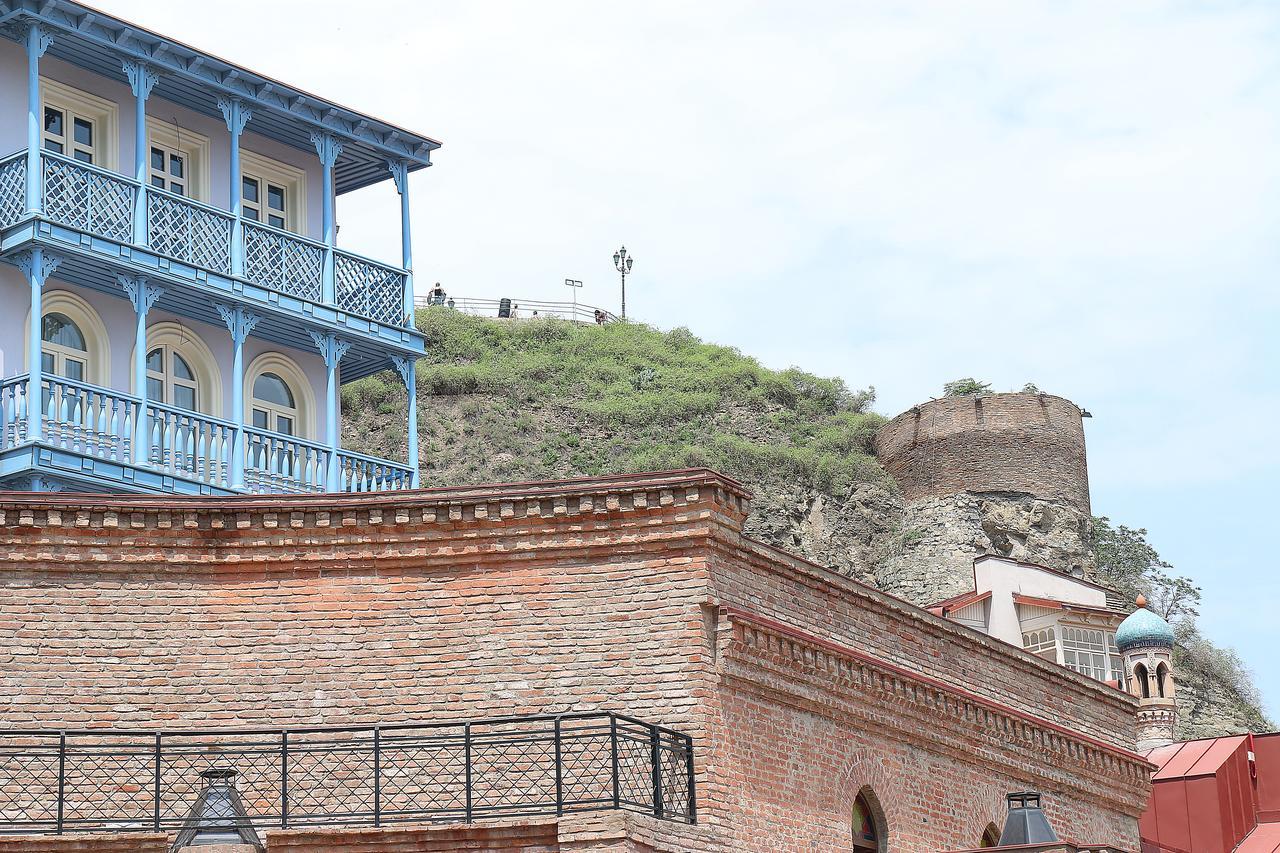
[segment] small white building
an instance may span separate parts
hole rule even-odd
[[[974,590],[928,607],[932,613],[953,620],[1093,678],[1119,686],[1125,682],[1124,664],[1115,643],[1116,629],[1128,614],[1109,605],[1107,588],[1051,568],[995,556],[982,556],[974,560]]]

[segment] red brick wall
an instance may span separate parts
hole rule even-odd
[[[13,699],[0,709],[0,727],[348,724],[601,709],[623,711],[686,731],[698,740],[700,827],[655,824],[617,849],[794,849],[792,841],[829,849],[848,841],[850,789],[868,763],[909,773],[882,796],[904,853],[970,845],[971,828],[996,818],[1001,795],[1012,787],[1053,787],[1048,800],[1073,829],[1114,833],[1087,841],[1128,840],[1145,791],[1141,762],[1114,747],[1132,742],[1132,699],[798,560],[741,539],[744,497],[737,486],[702,471],[656,477],[366,497],[201,501],[53,497],[0,499],[0,693]],[[798,632],[787,652],[747,641],[752,614]],[[925,825],[906,797],[934,784],[930,805],[953,814]],[[846,649],[863,656],[856,678]]]

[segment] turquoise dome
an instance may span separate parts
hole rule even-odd
[[[1115,640],[1117,647],[1121,652],[1131,648],[1152,646],[1172,648],[1175,639],[1173,629],[1163,618],[1144,607],[1140,607],[1124,620],[1116,631]]]

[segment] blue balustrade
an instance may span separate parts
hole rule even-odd
[[[149,457],[151,467],[192,480],[223,488],[229,488],[230,457],[237,430],[233,424],[204,415],[156,403],[148,403]]]
[[[229,492],[231,459],[236,441],[245,443],[245,480],[249,492],[278,494],[326,492],[329,450],[323,445],[300,438],[249,427],[175,407],[148,402],[144,427],[150,440],[145,468]],[[131,454],[141,403],[140,399],[90,384],[53,376],[43,376],[40,400],[31,400],[27,375],[0,380],[0,452],[27,445],[27,415],[31,404],[39,406],[42,417],[44,445],[125,466],[133,462]],[[412,475],[407,466],[341,450],[338,457],[342,491],[363,492],[409,489]]]
[[[412,471],[406,466],[348,451],[338,451],[338,461],[340,492],[376,492],[408,489],[412,487]]]
[[[87,456],[123,463],[128,461],[139,407],[138,400],[108,389],[55,376],[43,375],[41,405],[44,443]]]
[[[330,451],[322,445],[295,437],[247,426],[244,431],[245,451],[245,481],[250,490],[259,493],[275,493],[326,492],[326,475]]]
[[[25,375],[5,379],[0,384],[0,450],[7,450],[25,443],[28,406],[27,393],[30,379]]]

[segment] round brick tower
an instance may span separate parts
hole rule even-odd
[[[890,591],[923,605],[972,589],[972,559],[983,554],[993,554],[1044,565],[1079,575],[1090,569],[1087,543],[1090,529],[1090,504],[1082,410],[1070,400],[1047,394],[1023,392],[940,398],[918,405],[880,428],[873,445],[882,465],[902,489],[905,507],[901,536],[882,566],[880,584]]]

